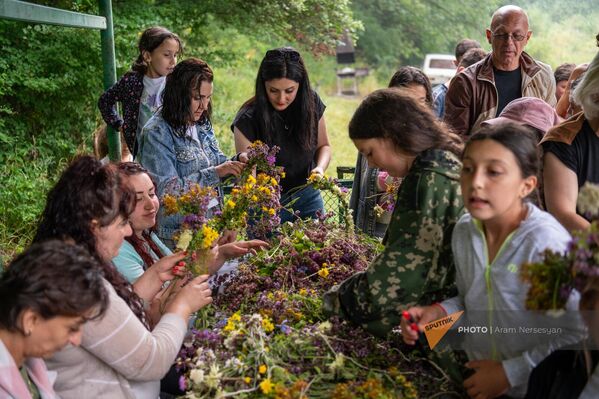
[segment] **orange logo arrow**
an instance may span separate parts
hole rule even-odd
[[[431,350],[436,346],[441,339],[462,315],[464,311],[459,311],[437,320],[431,322],[425,325],[424,332]]]

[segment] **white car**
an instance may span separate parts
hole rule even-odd
[[[423,66],[423,71],[429,78],[433,86],[444,83],[452,78],[456,72],[455,59],[454,55],[446,54],[426,54]]]

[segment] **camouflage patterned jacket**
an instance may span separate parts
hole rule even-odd
[[[458,157],[448,151],[431,149],[424,152],[417,157],[400,187],[394,212],[384,241],[385,249],[373,262],[366,271],[355,274],[326,293],[324,297],[324,309],[327,314],[340,316],[350,320],[376,335],[383,336],[400,323],[401,311],[415,304],[429,304],[446,298],[457,292],[455,288],[455,270],[451,249],[451,232],[463,212],[463,203],[458,179],[461,166]]]

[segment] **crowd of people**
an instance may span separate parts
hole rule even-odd
[[[196,184],[218,188],[229,177],[239,176],[248,163],[247,148],[256,140],[281,147],[275,165],[283,166],[281,222],[316,217],[325,209],[320,192],[304,184],[312,174],[324,175],[331,159],[322,99],[313,88],[299,51],[289,47],[267,50],[257,73],[254,96],[242,104],[231,126],[237,153],[226,155],[221,150],[211,122],[214,70],[202,59],[189,58],[177,63],[183,47],[178,35],[157,26],[142,32],[138,55],[131,70],[101,96],[98,106],[107,125],[120,132],[134,161],[110,163],[88,155],[76,157],[49,192],[33,244],[11,262],[0,279],[0,398],[158,398],[161,394],[180,395],[174,361],[196,312],[213,301],[208,274],[185,280],[175,280],[174,268],[187,254],[176,250],[173,235],[181,228],[182,217],[163,213],[160,197]],[[369,94],[357,108],[348,126],[349,137],[359,152],[351,201],[357,230],[383,238],[384,250],[367,268],[328,290],[322,301],[326,314],[341,317],[381,337],[399,328],[406,344],[414,346],[427,323],[460,311],[491,326],[518,323],[525,312],[526,286],[517,273],[523,263],[539,260],[545,250],[566,251],[572,231],[590,228],[590,219],[575,207],[579,190],[586,182],[599,183],[599,52],[589,64],[563,64],[555,70],[523,51],[532,35],[525,10],[507,5],[496,10],[485,33],[492,50],[487,54],[475,40],[464,39],[456,47],[456,76],[433,90],[427,76],[415,67],[400,67],[385,88]],[[595,352],[558,350],[589,339],[599,342],[598,322],[592,311],[581,318],[570,313],[555,317],[568,326],[567,334],[513,345],[474,335],[466,345],[464,362],[457,353],[436,354],[470,398],[591,398],[599,396],[599,357]],[[236,231],[221,231],[209,265],[209,274],[217,273],[225,262],[269,245],[261,240],[238,241]],[[590,280],[585,291],[569,293],[567,310],[596,310],[598,283]],[[377,196],[391,179],[400,185],[394,207],[387,220],[376,219]],[[210,215],[222,207],[221,191],[211,206]],[[471,372],[454,374],[462,364]],[[122,104],[122,118],[116,110],[117,102]]]

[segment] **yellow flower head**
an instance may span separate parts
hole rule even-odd
[[[259,384],[261,391],[265,394],[269,394],[272,390],[274,386],[270,380],[271,379],[265,379]]]
[[[231,315],[230,319],[234,321],[239,321],[241,320],[240,311],[235,312],[233,315]]]
[[[302,288],[299,290],[299,294],[303,296],[305,296],[309,293],[308,292],[305,288]]]
[[[204,225],[203,227],[202,225],[202,239],[201,248],[204,249],[208,249],[212,247],[219,236],[218,232],[217,232],[212,228],[208,226]]]
[[[261,323],[263,328],[266,333],[270,332],[274,330],[274,326],[270,319],[266,317],[267,318],[263,318]]]
[[[329,271],[327,267],[323,267],[318,271],[318,275],[321,277],[325,278],[329,275]]]
[[[232,209],[233,208],[235,208],[236,204],[235,202],[229,199],[226,204],[226,206]]]
[[[168,215],[169,214],[173,214],[178,212],[177,199],[173,196],[168,194],[164,196],[163,200],[163,204]]]
[[[259,367],[258,372],[261,374],[265,374],[267,370],[267,366],[265,364],[261,364]]]
[[[250,384],[252,380],[250,377],[246,377],[245,376],[244,381],[246,384]]]

